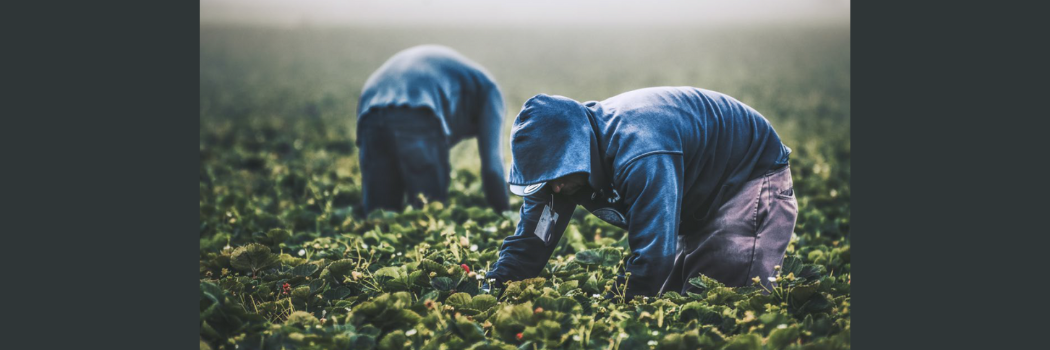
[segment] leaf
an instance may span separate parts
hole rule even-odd
[[[486,294],[482,294],[476,296],[472,298],[471,307],[478,310],[485,311],[497,304],[497,300],[494,296]]]
[[[796,342],[799,338],[800,334],[799,329],[797,325],[793,325],[783,329],[776,329],[769,334],[767,343],[771,349],[784,349]]]
[[[724,287],[724,285],[716,280],[705,275],[701,274],[700,276],[688,279],[688,282],[700,290],[695,293],[702,294],[707,291],[712,289]]]
[[[345,287],[339,287],[337,288],[331,289],[323,293],[324,298],[328,300],[337,300],[342,299],[352,294],[352,292],[349,288]]]
[[[439,275],[447,275],[447,272],[441,264],[429,259],[423,259],[419,265],[419,269],[428,274],[431,272],[435,272]]]
[[[593,250],[587,250],[579,252],[575,255],[575,261],[585,265],[596,265],[601,264],[602,260],[601,255],[597,252]]]
[[[342,259],[329,264],[321,274],[320,278],[329,280],[330,282],[341,285],[346,278],[357,264],[352,259]]]
[[[586,293],[595,294],[601,292],[598,288],[598,283],[596,275],[591,274],[588,278],[586,282],[583,287],[583,289]]]
[[[408,339],[401,330],[397,330],[388,334],[382,338],[379,343],[378,348],[380,350],[399,350],[404,349],[405,344]]]
[[[394,279],[404,278],[404,274],[399,267],[395,267],[390,266],[381,268],[374,273],[378,281],[383,282]]]
[[[291,237],[291,233],[283,229],[275,228],[268,231],[265,235],[267,239],[269,244],[274,245],[284,242]]]
[[[761,350],[762,339],[757,334],[745,334],[734,337],[722,350]]]
[[[464,307],[468,307],[472,305],[472,298],[469,294],[465,293],[455,293],[448,297],[445,302],[450,305],[458,309]]]
[[[431,280],[431,285],[437,290],[446,292],[451,291],[455,288],[456,284],[451,278],[447,277],[437,277]]]
[[[614,267],[618,265],[622,259],[623,255],[622,251],[616,248],[610,247],[603,247],[598,250],[598,253],[601,259],[600,264],[607,267]]]
[[[537,298],[533,301],[534,306],[542,309],[548,311],[571,312],[574,306],[570,304],[560,304],[553,298],[544,296]],[[580,306],[577,302],[575,306]]]
[[[308,263],[307,264],[303,264],[296,267],[292,269],[291,273],[297,276],[303,277],[307,277],[313,275],[320,268],[316,264]]]
[[[286,325],[294,325],[301,326],[304,328],[320,324],[320,321],[313,315],[307,312],[301,311],[296,311],[291,313],[288,317],[285,322]]]
[[[260,270],[275,266],[279,263],[279,257],[271,252],[270,248],[256,243],[251,244],[237,248],[232,255],[231,260],[231,264],[233,267],[243,271],[250,271],[254,274]]]

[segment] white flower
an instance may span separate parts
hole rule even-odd
[[[649,342],[648,340],[648,345],[651,346],[655,346],[659,343],[655,340],[650,340]]]
[[[573,335],[572,339],[575,341],[580,341],[581,339],[580,335]]]
[[[767,280],[771,282],[775,282],[776,281],[776,277],[772,276],[768,277],[767,276]]]
[[[470,246],[470,250],[472,251],[476,251],[478,250],[478,246],[477,244],[473,244]]]
[[[598,294],[593,294],[592,297],[595,298],[599,298],[602,297]]]
[[[482,274],[477,274],[476,277],[477,280],[482,280],[484,279],[484,275]]]
[[[298,256],[304,256],[306,253],[305,249],[300,249],[298,252]]]
[[[629,335],[623,332],[622,332],[620,333],[619,334],[619,338],[627,338],[628,336]]]
[[[403,256],[403,252],[399,252],[395,255],[399,256]]]
[[[223,248],[223,250],[227,250],[232,249],[232,245],[231,247],[229,244],[227,245]]]
[[[415,329],[411,329],[405,332],[406,337],[407,336],[411,336],[416,334],[417,332],[417,330]]]
[[[655,330],[650,333],[654,336],[658,336],[659,332]]]
[[[776,327],[779,329],[786,329],[788,326],[785,324],[781,324]]]
[[[365,243],[363,243],[361,244],[362,248],[367,249],[369,246]]]

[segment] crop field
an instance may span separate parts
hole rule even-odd
[[[850,233],[850,29],[847,23],[753,27],[549,28],[402,27],[288,28],[201,26],[200,31],[199,237],[200,347],[204,349],[837,349],[850,348],[851,293]],[[502,239],[514,234],[518,212],[497,213],[483,207],[475,142],[468,139],[452,149],[453,176],[449,202],[395,212],[363,213],[355,132],[357,98],[365,79],[389,57],[404,48],[426,42],[448,45],[481,64],[493,75],[503,91],[507,107],[503,133],[505,160],[509,166],[509,125],[526,99],[538,93],[565,95],[580,101],[599,100],[636,88],[686,84],[726,93],[753,107],[769,119],[785,143],[792,148],[791,167],[799,208],[798,222],[774,289],[765,291],[759,284],[731,289],[703,276],[691,280],[702,292],[627,299],[611,285],[628,251],[625,232],[578,209],[543,273],[538,278],[510,283],[501,295],[479,289],[485,271],[496,261]],[[512,196],[511,208],[518,209],[522,199]]]

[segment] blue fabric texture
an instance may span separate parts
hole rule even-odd
[[[377,209],[396,211],[403,210],[406,198],[411,205],[418,208],[423,204],[419,197],[420,193],[431,201],[447,202],[450,179],[449,150],[439,123],[430,110],[417,108],[388,107],[371,111],[380,115],[358,124],[357,135],[362,181],[362,194],[364,214]]]
[[[508,209],[508,196],[505,182],[500,138],[502,122],[505,110],[503,97],[494,79],[481,66],[448,47],[433,45],[424,45],[410,48],[395,54],[370,76],[363,87],[357,110],[359,124],[371,118],[381,118],[384,114],[374,112],[382,109],[402,107],[428,109],[439,120],[449,148],[463,139],[477,137],[481,163],[481,176],[484,193],[491,207],[500,212]]]
[[[540,273],[554,250],[577,204],[603,220],[627,229],[631,251],[626,268],[631,275],[627,293],[634,295],[654,295],[660,292],[674,263],[677,237],[713,218],[708,213],[737,192],[742,184],[787,164],[790,152],[765,118],[755,110],[731,97],[717,92],[691,87],[657,87],[630,91],[605,100],[582,103],[560,96],[537,95],[526,102],[513,125],[511,139],[513,162],[507,181],[511,184],[526,185],[547,181],[573,173],[587,173],[590,187],[569,195],[552,193],[547,186],[525,198],[515,235],[505,239],[497,262],[487,276],[501,282],[534,277]],[[553,225],[540,225],[547,207],[559,218]],[[535,230],[550,229],[550,241],[542,240]]]

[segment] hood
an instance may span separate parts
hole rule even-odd
[[[575,173],[586,173],[591,189],[597,189],[604,193],[611,193],[611,185],[605,176],[606,172],[602,162],[603,154],[598,143],[595,120],[589,109],[577,101],[561,96],[553,96],[541,94],[528,100],[514,121],[511,133],[512,166],[508,175],[508,183],[512,192],[520,196],[525,196],[539,191],[547,181]]]

